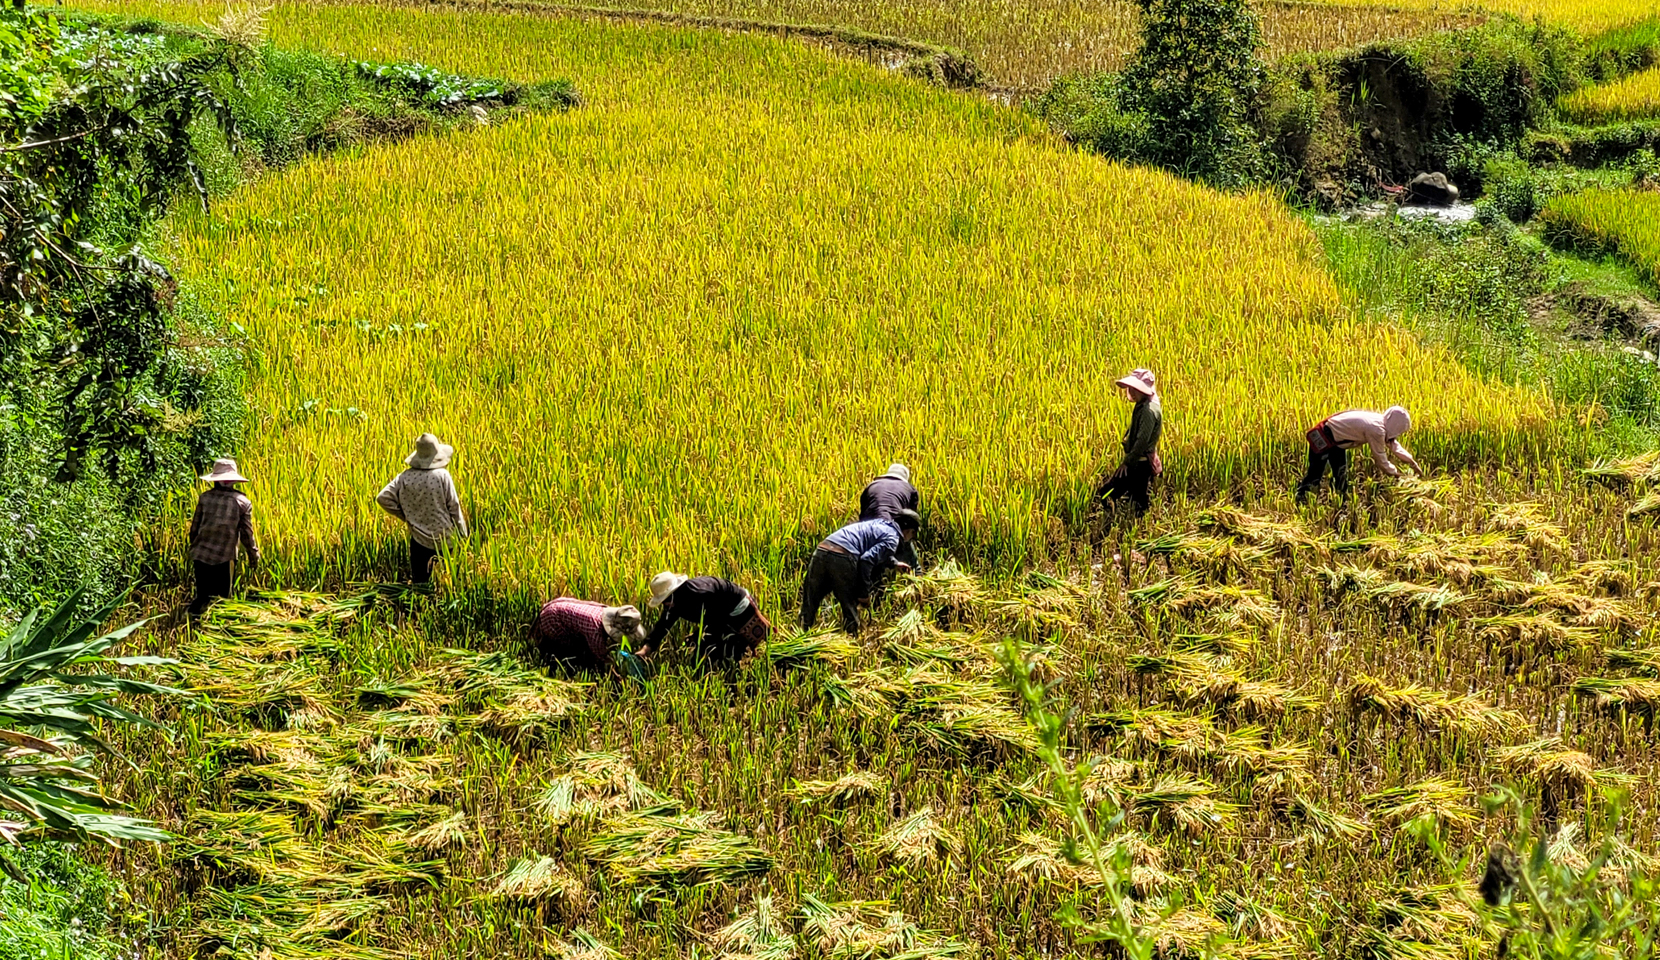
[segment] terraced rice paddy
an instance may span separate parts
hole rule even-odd
[[[178,220],[180,270],[248,330],[260,361],[252,403],[266,415],[246,456],[274,574],[303,581],[392,571],[401,537],[371,501],[418,431],[433,430],[460,448],[455,469],[477,534],[454,558],[455,582],[529,598],[560,590],[631,597],[662,566],[731,571],[771,597],[793,593],[794,564],[843,517],[863,480],[894,457],[912,463],[930,494],[938,540],[1005,563],[1041,551],[1080,510],[1128,415],[1105,374],[1145,364],[1157,371],[1170,399],[1166,449],[1172,477],[1228,479],[1285,453],[1317,417],[1343,404],[1406,402],[1420,419],[1419,445],[1434,456],[1476,457],[1537,442],[1549,427],[1541,399],[1481,383],[1402,332],[1350,319],[1306,228],[1265,197],[1232,198],[1074,153],[1014,112],[774,40],[660,28],[594,26],[523,17],[436,18],[383,10],[375,14],[380,46],[359,51],[442,62],[478,39],[488,71],[516,49],[515,74],[575,77],[586,106],[457,136],[376,148],[269,177],[223,202],[213,215]],[[343,20],[333,43],[359,27]]]
[[[156,638],[188,664],[176,680],[213,697],[215,713],[177,712],[174,743],[140,742],[125,794],[183,838],[168,847],[129,853],[142,906],[167,910],[158,945],[173,955],[223,947],[234,957],[684,956],[695,947],[734,957],[1029,955],[1070,950],[1054,911],[1079,897],[1094,912],[1099,875],[1060,852],[1066,829],[998,654],[1011,637],[1064,713],[1067,756],[1093,762],[1084,793],[1128,812],[1105,842],[1129,856],[1134,915],[1175,956],[1218,957],[1491,956],[1493,938],[1468,909],[1476,874],[1442,870],[1408,837],[1407,822],[1425,816],[1457,851],[1478,851],[1513,827],[1513,813],[1484,811],[1479,797],[1507,782],[1547,813],[1554,857],[1584,857],[1600,834],[1600,789],[1633,792],[1613,868],[1653,870],[1657,758],[1647,727],[1660,695],[1654,681],[1655,529],[1625,515],[1655,474],[1652,459],[1539,488],[1480,475],[1364,493],[1368,511],[1335,528],[1320,513],[1300,520],[1267,505],[1195,507],[1074,565],[995,588],[949,564],[898,585],[880,621],[859,638],[782,635],[742,669],[711,673],[671,663],[646,689],[620,679],[548,677],[524,666],[512,641],[496,654],[450,649],[502,642],[465,634],[430,601],[386,591],[351,600],[290,593],[219,607],[202,630]]]
[[[1607,123],[1628,120],[1650,119],[1660,115],[1660,69],[1649,69],[1633,74],[1613,83],[1582,88],[1562,99],[1560,107],[1566,117],[1574,121],[1587,124]]]
[[[1556,241],[1594,252],[1607,252],[1620,256],[1648,276],[1660,283],[1660,229],[1655,218],[1660,214],[1660,195],[1649,191],[1593,189],[1553,197],[1539,214],[1548,235]]]

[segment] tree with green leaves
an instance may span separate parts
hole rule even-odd
[[[122,805],[99,789],[98,755],[114,753],[98,731],[101,723],[157,726],[114,701],[118,695],[175,695],[182,691],[125,676],[126,667],[174,663],[166,658],[143,656],[107,657],[111,648],[143,627],[145,620],[102,634],[99,627],[115,612],[113,604],[82,618],[75,614],[82,595],[78,592],[53,610],[38,610],[23,617],[0,642],[0,813],[0,839],[14,843],[33,838],[105,842],[166,840],[168,835],[145,821],[121,814]],[[0,867],[16,870],[0,855]]]

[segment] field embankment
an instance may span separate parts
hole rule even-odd
[[[845,515],[862,479],[894,457],[911,462],[929,491],[940,542],[1010,562],[1040,550],[1080,514],[1093,481],[1109,463],[1125,414],[1110,385],[1121,368],[1155,368],[1168,397],[1167,459],[1172,480],[1225,484],[1293,452],[1306,424],[1343,405],[1406,402],[1420,418],[1419,444],[1434,458],[1515,452],[1546,430],[1544,400],[1482,383],[1402,330],[1351,320],[1306,228],[1265,197],[1228,197],[1155,173],[1118,167],[1064,149],[1033,123],[1001,108],[771,40],[660,28],[621,28],[529,17],[372,11],[377,55],[582,78],[583,110],[363,152],[272,176],[233,197],[211,216],[178,219],[182,271],[249,331],[260,359],[252,390],[263,419],[247,454],[268,549],[290,581],[391,571],[399,541],[371,500],[418,431],[430,429],[459,445],[457,468],[477,531],[453,570],[459,580],[508,590],[628,595],[661,566],[738,571],[767,593],[789,594],[795,562]],[[340,23],[313,35],[347,48],[364,18],[341,8],[312,8]]]

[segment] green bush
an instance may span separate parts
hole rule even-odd
[[[117,906],[125,898],[117,881],[106,871],[82,860],[75,845],[31,844],[9,855],[28,883],[0,876],[0,960],[41,960],[45,958],[73,958],[77,960],[114,960],[120,952],[111,938]]]

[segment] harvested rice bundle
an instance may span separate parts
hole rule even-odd
[[[895,822],[883,834],[869,842],[868,848],[886,861],[909,866],[919,866],[929,863],[942,856],[958,856],[963,848],[961,838],[942,824],[931,807],[924,807],[914,813]]]
[[[1377,903],[1378,923],[1393,936],[1437,944],[1454,944],[1462,937],[1480,930],[1481,918],[1467,905],[1480,899],[1475,890],[1448,885],[1410,887],[1380,898]]]
[[[1660,646],[1653,646],[1644,648],[1624,649],[1611,649],[1605,650],[1608,665],[1613,668],[1629,670],[1650,678],[1660,678]]]
[[[1631,593],[1635,588],[1635,576],[1631,563],[1621,560],[1593,559],[1580,564],[1566,580],[1571,583],[1593,592],[1621,596]]]
[[[976,577],[963,570],[954,559],[948,559],[926,572],[903,577],[890,596],[901,605],[928,610],[937,617],[959,622],[970,621],[984,598],[984,594]]]
[[[859,653],[859,647],[853,640],[837,630],[824,628],[804,632],[790,628],[772,632],[761,651],[770,663],[781,666],[803,666],[815,663],[822,663],[835,668],[844,667]]]
[[[794,937],[785,932],[785,917],[776,911],[771,897],[758,897],[751,909],[714,934],[710,939],[719,960],[789,960],[797,954],[797,945]]]
[[[1289,918],[1258,900],[1236,892],[1223,892],[1211,905],[1214,913],[1229,926],[1229,932],[1234,938],[1247,937],[1259,940],[1279,941],[1291,936],[1301,930],[1301,924]]]
[[[1514,654],[1522,656],[1541,654],[1549,655],[1563,650],[1586,646],[1596,642],[1597,632],[1590,627],[1568,625],[1547,613],[1505,614],[1476,619],[1470,622],[1477,628],[1477,636],[1488,641],[1505,643]]]
[[[1565,748],[1558,738],[1550,737],[1520,745],[1501,748],[1494,752],[1494,756],[1510,775],[1537,782],[1541,789],[1543,805],[1548,816],[1554,817],[1560,804],[1584,797],[1593,786],[1615,786],[1627,783],[1632,779],[1615,771],[1599,769],[1594,759],[1585,753]]]
[[[1272,683],[1246,680],[1240,673],[1223,667],[1218,659],[1194,654],[1184,654],[1158,658],[1148,657],[1132,658],[1132,663],[1139,672],[1169,676],[1172,691],[1182,705],[1190,708],[1200,704],[1246,720],[1272,719],[1293,711],[1309,711],[1318,707],[1318,701]]]
[[[582,928],[576,928],[571,931],[567,940],[556,940],[552,945],[552,952],[558,960],[621,960],[622,955]]]
[[[1024,752],[1036,749],[1037,739],[1025,717],[1010,706],[1011,694],[989,680],[953,674],[936,660],[913,665],[896,674],[881,670],[864,671],[850,678],[834,680],[827,685],[833,698],[848,705],[865,718],[891,721],[896,717],[904,721],[904,730],[931,746],[953,752],[1012,749]]]
[[[1265,730],[1253,726],[1239,729],[1228,734],[1220,747],[1209,759],[1223,771],[1236,776],[1273,777],[1299,782],[1307,776],[1306,769],[1313,750],[1306,743],[1269,744]]]
[[[446,852],[459,846],[466,840],[468,819],[464,812],[456,811],[448,816],[408,835],[406,842],[410,848],[428,854],[437,854]]]
[[[672,801],[642,781],[626,756],[613,753],[584,753],[571,756],[565,763],[565,772],[551,780],[535,803],[535,808],[554,825],[563,825],[581,819],[597,819],[615,814],[671,805]]]
[[[1212,530],[1223,536],[1236,537],[1255,546],[1286,553],[1299,549],[1321,550],[1319,540],[1309,535],[1296,521],[1283,521],[1249,513],[1225,503],[1219,503],[1198,514],[1197,523],[1201,529]]]
[[[1248,626],[1265,627],[1276,623],[1282,615],[1279,607],[1259,590],[1228,585],[1209,587],[1193,587],[1172,597],[1165,605],[1176,613],[1206,612],[1214,614],[1218,622],[1236,627]]]
[[[1595,704],[1599,709],[1612,712],[1627,711],[1653,716],[1660,704],[1660,681],[1642,678],[1611,678],[1583,677],[1573,682],[1571,689],[1576,695],[1594,698]]]
[[[1219,634],[1215,633],[1177,634],[1171,638],[1174,651],[1180,654],[1196,654],[1223,657],[1241,656],[1250,652],[1258,643],[1257,638],[1248,634],[1234,633]]]
[[[1525,550],[1525,546],[1500,533],[1485,533],[1465,536],[1436,533],[1419,533],[1397,540],[1379,537],[1368,553],[1375,561],[1388,566],[1410,579],[1444,577],[1461,586],[1504,575],[1503,566],[1514,563]]]
[[[1160,957],[1201,959],[1208,956],[1211,947],[1225,937],[1226,929],[1222,922],[1213,915],[1188,907],[1179,908],[1172,912],[1168,904],[1159,899],[1137,905],[1137,921],[1141,938],[1152,941]]]
[[[1275,809],[1288,819],[1302,824],[1317,842],[1329,839],[1348,840],[1356,839],[1368,833],[1368,827],[1361,821],[1320,806],[1303,796],[1295,795],[1276,805]]]
[[[1626,511],[1626,516],[1633,519],[1660,513],[1660,491],[1650,491],[1632,504]]]
[[[1414,610],[1424,614],[1440,613],[1469,606],[1476,598],[1443,585],[1427,585],[1404,581],[1391,581],[1373,584],[1360,590],[1364,596],[1386,607],[1397,610]]]
[[[1142,781],[1144,770],[1143,764],[1123,759],[1095,757],[1089,761],[1087,772],[1080,786],[1081,799],[1093,807],[1107,802],[1115,809],[1124,809],[1130,806],[1134,785]]]
[[[1511,503],[1489,503],[1489,525],[1496,529],[1508,532],[1534,550],[1563,553],[1568,552],[1569,546],[1564,528],[1544,516],[1543,505],[1535,502],[1515,502]]]
[[[1452,696],[1414,684],[1396,688],[1389,687],[1376,678],[1362,675],[1350,687],[1346,695],[1353,711],[1374,713],[1392,720],[1407,720],[1431,731],[1449,731],[1470,736],[1491,736],[1522,725],[1523,717],[1514,711],[1497,708],[1472,695]]]
[[[1379,569],[1347,565],[1321,568],[1320,574],[1325,581],[1328,591],[1334,594],[1357,592],[1363,593],[1383,586],[1391,581],[1387,573]]]
[[[678,813],[673,806],[622,813],[603,821],[599,830],[582,845],[582,854],[608,869],[619,881],[670,883],[698,886],[726,883],[769,872],[774,860],[747,838],[721,828],[718,816],[710,813]]]
[[[1106,882],[1101,870],[1113,870],[1117,858],[1122,856],[1128,868],[1129,889],[1134,896],[1146,898],[1174,881],[1163,869],[1164,851],[1136,833],[1122,834],[1103,840],[1100,870],[1094,863],[1078,858],[1086,856],[1084,850],[1075,848],[1069,852],[1065,844],[1040,834],[1027,832],[1021,835],[1016,845],[1008,851],[1011,861],[1008,870],[1011,875],[1080,887],[1098,887]]]
[[[1135,549],[1148,556],[1165,556],[1177,561],[1219,571],[1233,570],[1242,573],[1255,569],[1273,553],[1268,547],[1242,543],[1234,537],[1191,536],[1171,534],[1139,543]]]
[[[302,662],[270,663],[239,657],[224,658],[182,665],[183,686],[191,692],[203,695],[221,712],[242,716],[267,729],[315,727],[334,719],[319,677]],[[293,722],[296,717],[306,717],[311,722],[297,724]]]
[[[1210,717],[1156,708],[1149,708],[1134,711],[1098,714],[1089,718],[1085,724],[1092,732],[1121,736],[1129,746],[1145,751],[1168,752],[1197,758],[1211,756],[1222,744],[1224,736],[1215,726]]]
[[[803,895],[803,933],[811,937],[818,950],[829,960],[940,960],[967,952],[966,945],[920,929],[885,901],[855,901],[827,903],[811,895]]]
[[[836,807],[844,806],[853,800],[884,795],[889,787],[888,781],[870,771],[852,771],[835,780],[800,781],[787,793],[803,805],[820,804]]]
[[[1461,827],[1473,824],[1478,816],[1468,805],[1469,791],[1462,785],[1449,780],[1429,779],[1407,786],[1392,788],[1362,797],[1362,802],[1371,807],[1379,816],[1403,825],[1427,817],[1445,827]]]
[[[1525,606],[1530,609],[1555,612],[1561,616],[1569,626],[1599,629],[1615,629],[1633,632],[1639,625],[1638,617],[1628,606],[1618,599],[1580,594],[1553,584],[1538,584]]]
[[[545,742],[567,721],[588,707],[585,685],[549,679],[539,688],[518,690],[491,707],[478,717],[479,726],[489,733],[516,744],[532,744]]]
[[[572,904],[584,897],[586,891],[580,881],[569,873],[553,858],[532,853],[513,864],[490,891],[490,897],[531,902],[557,902],[563,904]]]
[[[1580,472],[1589,479],[1619,488],[1651,482],[1660,479],[1660,451],[1649,451],[1637,456],[1621,460],[1600,461]]]
[[[1130,808],[1138,815],[1152,819],[1163,818],[1190,835],[1198,835],[1233,820],[1235,805],[1215,799],[1215,786],[1207,780],[1183,774],[1164,774],[1129,794]]]

